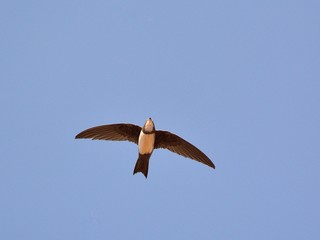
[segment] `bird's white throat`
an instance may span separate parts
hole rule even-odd
[[[148,132],[152,132],[154,128],[154,124],[152,120],[150,119],[148,119],[145,124],[144,127],[145,131]]]

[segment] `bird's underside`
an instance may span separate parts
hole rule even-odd
[[[94,140],[131,141],[139,146],[139,151],[143,148],[142,144],[153,144],[151,152],[144,153],[140,153],[133,173],[142,172],[147,178],[148,170],[148,162],[154,148],[155,149],[162,148],[167,149],[182,156],[198,161],[210,167],[215,168],[213,163],[203,152],[193,145],[180,137],[167,131],[155,130],[153,122],[150,117],[142,128],[136,125],[124,123],[105,125],[90,128],[76,135],[75,139],[86,138]],[[148,143],[149,139],[154,139],[153,143]],[[154,138],[150,137],[154,135]]]

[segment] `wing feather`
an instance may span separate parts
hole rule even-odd
[[[193,145],[180,137],[174,134],[167,131],[156,131],[155,149],[156,148],[164,148],[169,150],[180,155],[197,161],[207,165],[210,167],[215,168],[215,166],[213,163],[203,152]]]
[[[105,125],[93,127],[83,131],[77,135],[76,135],[75,139],[84,138],[90,138],[93,140],[102,140],[123,141],[129,141],[138,144],[138,140],[141,129],[142,128],[136,125],[122,123],[120,124],[115,124]]]

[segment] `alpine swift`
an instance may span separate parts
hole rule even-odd
[[[138,152],[139,156],[134,169],[133,174],[141,172],[147,179],[149,160],[154,149],[163,148],[167,149],[182,156],[195,160],[215,169],[215,166],[211,160],[201,151],[193,145],[180,137],[168,131],[155,130],[155,126],[151,118],[148,118],[142,128],[136,125],[124,123],[99,126],[87,129],[76,135],[75,139],[84,138],[89,138],[93,140],[129,141],[138,145]]]

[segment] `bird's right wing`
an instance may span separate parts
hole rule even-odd
[[[91,128],[88,129],[83,131],[77,135],[76,135],[75,139],[84,138],[90,138],[93,140],[103,140],[124,141],[130,141],[135,143],[138,144],[138,140],[141,129],[141,127],[131,124],[127,124],[121,123],[123,124],[116,124],[104,125]]]
[[[197,161],[207,165],[210,167],[215,168],[215,166],[213,163],[203,152],[193,145],[180,137],[170,132],[166,131],[156,131],[155,149],[156,148],[164,148],[183,156]]]

